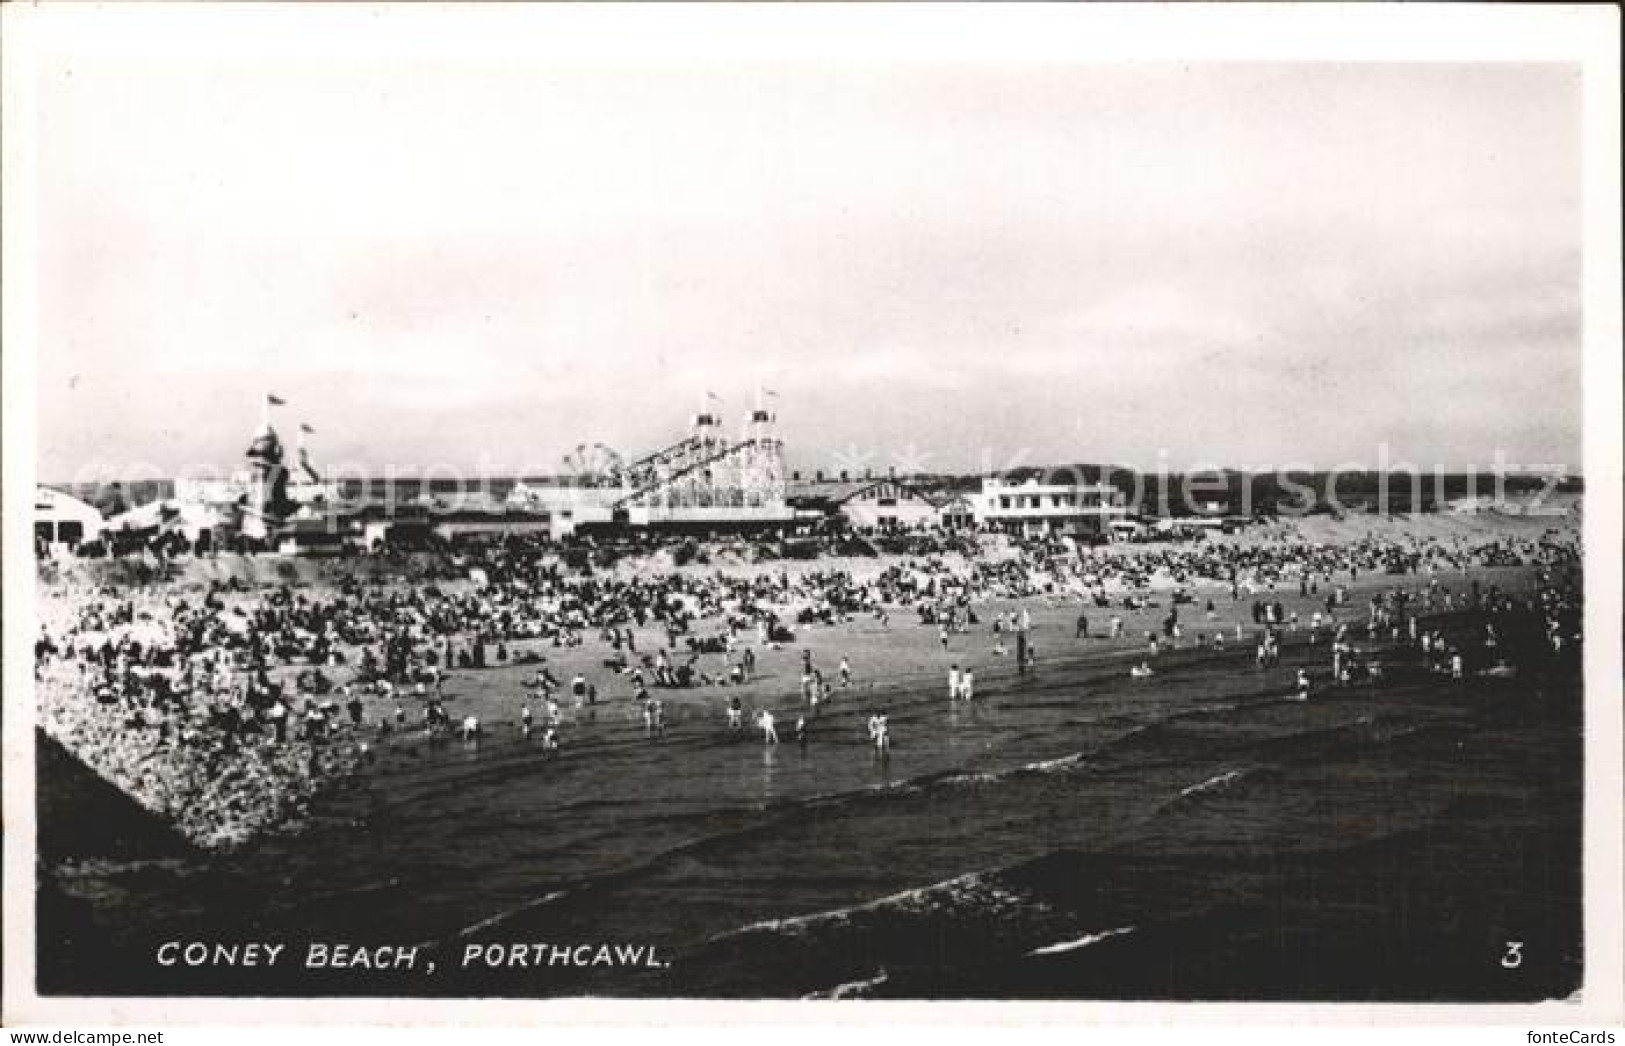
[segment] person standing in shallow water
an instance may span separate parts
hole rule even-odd
[[[889,757],[889,752],[891,744],[887,714],[883,712],[873,717],[871,731],[875,745],[876,757],[883,760]]]

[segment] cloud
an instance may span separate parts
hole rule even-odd
[[[584,438],[635,450],[671,436],[704,389],[723,386],[735,410],[766,371],[807,453],[874,441],[914,441],[945,466],[1021,446],[1059,457],[1145,460],[1159,448],[1226,461],[1282,447],[1335,462],[1402,431],[1427,441],[1418,456],[1464,456],[1514,430],[1539,454],[1573,456],[1578,443],[1578,78],[1558,66],[1100,65],[1053,63],[616,63],[312,58],[291,78],[282,60],[192,53],[156,60],[71,54],[42,73],[40,165],[41,467],[60,471],[115,445],[157,461],[235,454],[243,404],[268,383],[293,389],[326,438],[383,459],[422,453],[473,462],[496,446],[547,461]],[[1517,402],[1518,374],[1545,395]]]

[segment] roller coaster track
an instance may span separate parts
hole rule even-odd
[[[632,493],[616,501],[613,506],[618,509],[658,491],[670,488],[684,479],[724,459],[738,455],[744,451],[756,449],[758,441],[754,439],[749,439],[732,444],[689,465],[668,476],[641,487]],[[691,438],[687,443],[695,442]]]
[[[680,441],[637,460],[625,466],[622,472],[636,482],[642,481],[643,474],[687,453],[699,445],[699,441],[692,435]]]

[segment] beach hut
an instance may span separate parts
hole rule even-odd
[[[105,523],[99,510],[78,498],[61,491],[41,486],[36,489],[34,528],[36,546],[54,555],[73,550],[81,543],[99,538],[105,528]]]
[[[937,525],[946,530],[966,530],[975,528],[975,507],[970,498],[960,492],[949,495],[939,495],[936,499],[935,511]]]

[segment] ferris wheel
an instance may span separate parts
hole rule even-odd
[[[620,454],[599,441],[591,444],[581,443],[572,451],[565,454],[563,459],[564,475],[578,485],[592,487],[609,486],[619,483],[624,464]]]

